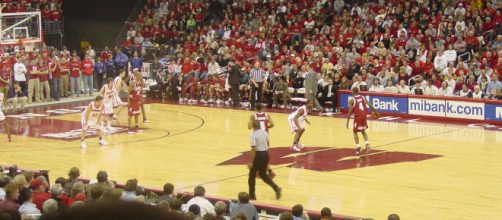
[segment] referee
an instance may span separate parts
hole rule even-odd
[[[256,61],[254,64],[253,68],[250,70],[249,75],[249,80],[251,83],[251,94],[250,98],[251,106],[252,109],[255,109],[255,104],[256,102],[260,103],[262,94],[263,87],[265,75],[265,71],[260,67],[260,62]]]
[[[273,182],[267,174],[267,171],[269,160],[268,148],[269,142],[268,134],[265,130],[261,129],[260,122],[256,120],[253,123],[253,132],[250,139],[251,145],[251,152],[250,163],[248,164],[249,172],[248,182],[249,188],[249,195],[252,200],[256,200],[255,188],[256,182],[256,173],[258,172],[261,179],[275,190],[276,199],[280,199],[281,195],[281,188]]]

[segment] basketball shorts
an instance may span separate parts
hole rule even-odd
[[[114,113],[113,109],[114,105],[113,102],[105,102],[103,103],[104,109],[104,114],[106,115],[110,115]]]
[[[292,133],[296,132],[299,128],[302,129],[304,129],[303,121],[299,121],[298,123],[300,127],[298,128],[294,122],[294,120],[288,120],[291,130]]]
[[[367,129],[368,128],[366,116],[356,116],[354,119],[353,127],[353,131],[354,133],[359,132],[361,132]]]

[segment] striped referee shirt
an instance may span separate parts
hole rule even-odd
[[[268,134],[265,130],[259,129],[252,132],[250,139],[251,146],[255,148],[256,151],[266,151],[268,150],[268,146],[269,140]]]
[[[263,82],[263,77],[265,76],[265,72],[262,68],[256,69],[257,68],[253,68],[250,70],[250,74],[249,74],[252,79],[257,83],[259,82]]]

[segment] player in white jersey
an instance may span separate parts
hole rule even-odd
[[[263,106],[261,105],[263,104],[257,104],[256,108],[257,112],[253,113],[250,117],[248,124],[248,129],[253,129],[253,122],[256,120],[260,122],[261,129],[266,131],[268,133],[270,128],[274,127],[274,123],[272,119],[267,113],[262,111]]]
[[[97,96],[94,101],[90,103],[82,113],[82,119],[81,124],[82,122],[81,141],[81,148],[85,149],[87,146],[85,142],[85,134],[87,130],[92,129],[96,129],[97,134],[99,138],[99,144],[103,146],[109,145],[103,138],[102,129],[102,123],[101,123],[103,111],[103,96]]]
[[[9,127],[6,119],[2,111],[2,104],[4,101],[4,94],[0,92],[0,124],[1,122],[4,126],[4,128],[6,131],[9,143],[10,141],[11,143],[11,136]]]
[[[114,112],[113,108],[116,91],[114,87],[114,82],[111,78],[107,78],[106,83],[100,90],[100,94],[103,98],[104,117],[104,121],[109,132],[114,129],[110,126],[113,120]],[[118,123],[116,120],[114,121]]]
[[[118,108],[114,115],[113,114],[113,119],[116,120],[121,111],[123,107],[126,103],[122,102],[122,101],[119,95],[120,91],[127,91],[124,86],[124,82],[123,79],[125,76],[126,72],[123,70],[121,70],[119,74],[119,76],[115,77],[114,82],[113,80],[114,85],[115,93],[113,101],[113,106],[114,108]]]
[[[295,134],[292,149],[293,151],[300,152],[303,147],[303,146],[300,142],[300,138],[301,138],[305,130],[303,123],[303,121],[310,125],[310,123],[307,119],[308,114],[313,108],[313,103],[310,99],[306,104],[301,107],[294,112],[289,115],[288,120],[293,134],[294,132]]]

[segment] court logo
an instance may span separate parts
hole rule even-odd
[[[292,168],[298,168],[326,172],[352,169],[400,163],[409,162],[417,162],[442,157],[441,155],[406,152],[378,150],[374,150],[363,156],[354,156],[355,149],[351,148],[305,147],[302,153],[293,153],[289,147],[269,148],[270,162],[271,165],[287,165]],[[245,165],[249,163],[250,153],[249,150],[236,157],[219,164],[220,165]]]

